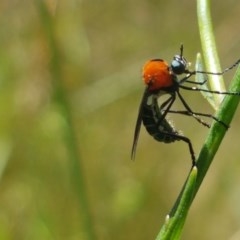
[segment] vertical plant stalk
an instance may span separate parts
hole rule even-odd
[[[190,173],[188,180],[183,190],[181,197],[181,199],[179,199],[179,206],[176,210],[174,218],[169,215],[166,216],[165,223],[156,239],[156,240],[167,239],[177,239],[180,237],[184,222],[185,222],[185,218],[187,217],[188,210],[191,204],[192,200],[192,196],[194,192],[197,176],[198,171],[196,167],[194,167]]]
[[[214,36],[212,22],[210,12],[210,0],[198,0],[197,3],[197,11],[200,36],[203,52],[203,56],[205,61],[206,69],[207,71],[216,72],[221,72],[220,62],[219,59],[217,51],[215,38]],[[225,91],[225,86],[224,81],[222,76],[212,75],[208,75],[209,81],[210,89],[216,91]],[[222,101],[224,96],[217,94],[216,93],[213,97],[217,106],[219,106]]]
[[[196,195],[206,174],[227,130],[221,124],[214,122],[199,155],[197,162],[197,170],[196,181],[192,178],[193,176],[192,169],[170,213],[167,217],[167,220],[161,229],[156,239],[157,240],[176,240],[180,238],[186,218],[192,202]],[[212,26],[204,29],[200,26],[212,21],[210,19],[208,0],[198,0],[198,18],[200,29],[200,33],[202,41],[204,56],[213,56],[212,61],[217,57],[216,48],[212,30]],[[227,95],[222,102],[216,115],[218,119],[229,125],[233,117],[239,103],[240,96]],[[238,67],[229,90],[235,92],[240,92],[240,67]],[[206,65],[208,66],[207,70],[212,72],[211,61]],[[218,85],[223,91],[222,86],[224,85],[220,84]],[[209,44],[205,43],[205,37]],[[215,51],[215,53],[210,53],[211,51]]]
[[[215,101],[214,97],[216,94],[200,91],[202,92],[200,92],[203,96],[209,103],[213,108],[215,111],[218,110],[219,105]],[[196,58],[195,69],[197,71],[205,71],[204,67],[203,66],[203,61],[200,53],[198,53]],[[198,73],[195,76],[195,81],[198,82],[204,82],[207,78],[206,74]],[[205,84],[201,85],[201,88],[205,90],[210,90],[207,83],[203,83]]]
[[[220,63],[218,56],[213,30],[209,4],[210,0],[197,0],[197,8],[199,28],[203,52],[204,59],[206,64],[207,71],[215,72],[221,72]],[[211,128],[207,138],[200,153],[197,164],[198,170],[198,177],[196,183],[195,196],[208,169],[224,137],[227,130],[220,123],[214,122]],[[223,95],[224,100],[220,102],[219,109],[216,114],[216,117],[228,125],[230,124],[238,106],[240,97],[238,96],[229,95],[225,96]],[[209,79],[210,83],[210,90],[225,91],[225,86],[222,75],[220,78]],[[240,92],[240,67],[238,67],[229,90],[231,92]],[[219,94],[215,94],[215,96],[222,96]],[[213,75],[207,75],[210,77]],[[218,104],[217,102],[214,103]]]
[[[68,100],[67,95],[65,88],[63,84],[63,80],[61,72],[61,58],[54,32],[54,25],[52,17],[49,12],[46,6],[44,1],[40,0],[36,0],[36,4],[38,8],[49,49],[51,57],[50,62],[50,66],[51,76],[54,93],[54,99],[59,109],[59,111],[64,121],[63,130],[62,128],[64,140],[68,151],[69,157],[69,168],[71,172],[72,179],[72,183],[76,191],[79,202],[79,215],[81,216],[83,223],[82,227],[84,232],[84,236],[89,240],[95,240],[96,238],[93,226],[90,212],[90,208],[88,203],[86,187],[83,174],[83,170],[81,164],[81,160],[78,148],[78,145],[73,125],[72,117],[70,107]]]

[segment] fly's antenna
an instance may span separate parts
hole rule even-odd
[[[180,48],[180,57],[183,58],[183,43],[181,43]]]

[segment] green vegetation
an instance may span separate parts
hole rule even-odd
[[[187,147],[184,143],[179,142],[169,145],[155,142],[142,127],[135,162],[130,160],[130,154],[135,122],[143,88],[141,80],[141,67],[146,60],[153,58],[163,58],[170,62],[174,54],[178,53],[180,44],[184,43],[184,54],[194,67],[196,53],[201,51],[201,47],[195,2],[162,1],[86,1],[49,1],[11,1],[3,0],[0,4],[0,51],[0,187],[0,239],[35,240],[65,240],[78,239],[85,240],[155,239],[188,174],[191,162]],[[214,165],[208,173],[190,211],[184,228],[183,239],[208,240],[213,239],[224,240],[233,236],[239,227],[240,217],[238,208],[240,196],[239,191],[239,137],[238,125],[240,113],[235,116],[214,161]],[[238,23],[240,6],[233,2],[212,1],[212,9],[214,31],[222,67],[228,66],[240,57]],[[172,115],[176,127],[192,140],[197,156],[209,131],[190,118]],[[204,100],[200,93],[185,93],[184,97],[196,111],[214,112],[208,102]],[[236,103],[234,98],[226,98],[223,108],[219,115],[225,122],[230,122]],[[196,182],[194,172],[191,181],[199,187],[199,176],[205,176],[199,167]],[[224,78],[227,90],[235,71],[231,71]],[[215,125],[211,129],[223,135],[219,126]],[[191,205],[187,192],[185,201]],[[178,109],[182,106],[176,103],[175,108]],[[238,89],[235,84],[231,90]]]

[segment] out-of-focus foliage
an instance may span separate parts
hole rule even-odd
[[[135,162],[130,161],[130,153],[135,122],[143,87],[141,80],[141,65],[150,58],[163,58],[170,62],[173,55],[179,52],[179,46],[183,41],[186,59],[194,63],[197,52],[201,50],[198,32],[195,1],[189,1],[122,1],[110,1],[72,0],[68,1],[46,0],[47,8],[50,14],[58,52],[60,80],[66,94],[81,162],[83,176],[93,229],[98,239],[154,239],[159,229],[179,192],[191,164],[190,158],[186,144],[180,142],[168,145],[156,142],[142,129],[139,141]],[[72,179],[72,171],[70,167],[70,153],[65,141],[65,122],[55,95],[56,91],[51,66],[52,52],[47,37],[48,25],[44,23],[37,1],[2,0],[0,4],[0,181],[0,239],[36,240],[49,239],[87,239],[78,193]],[[185,228],[183,239],[230,239],[240,227],[239,202],[240,197],[239,182],[240,153],[239,148],[240,137],[239,130],[240,113],[235,119],[196,199]],[[240,46],[239,19],[240,3],[235,0],[225,2],[214,0],[212,4],[213,23],[215,27],[216,38],[223,66],[227,66],[240,57]],[[208,131],[190,118],[173,116],[177,128],[191,138],[197,154]],[[198,111],[213,111],[200,94],[186,92],[184,96],[191,106]],[[176,103],[175,108],[178,109],[182,106]]]

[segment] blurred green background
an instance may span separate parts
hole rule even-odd
[[[117,1],[104,0],[35,1],[2,0],[0,4],[0,136],[0,239],[34,240],[89,239],[87,227],[91,226],[98,240],[122,239],[155,239],[167,213],[171,208],[184,182],[191,164],[189,152],[185,143],[179,142],[169,145],[155,142],[142,127],[135,161],[130,161],[130,155],[137,112],[144,87],[141,80],[141,68],[145,61],[152,58],[163,58],[170,62],[174,54],[179,53],[179,44],[184,43],[184,56],[194,64],[196,53],[201,51],[196,14],[196,1],[161,0]],[[193,204],[183,234],[183,239],[208,240],[239,239],[240,221],[240,173],[240,133],[239,129],[240,111],[238,111],[212,166]],[[216,39],[223,68],[227,67],[240,57],[240,41],[239,20],[240,4],[238,0],[221,1],[213,0],[211,6]],[[173,115],[172,118],[177,128],[192,140],[197,155],[209,131],[190,118]],[[183,94],[190,105],[199,112],[213,112],[207,103],[199,93],[185,92]],[[226,75],[225,79],[231,79],[234,71]],[[175,109],[181,108],[177,101]]]

